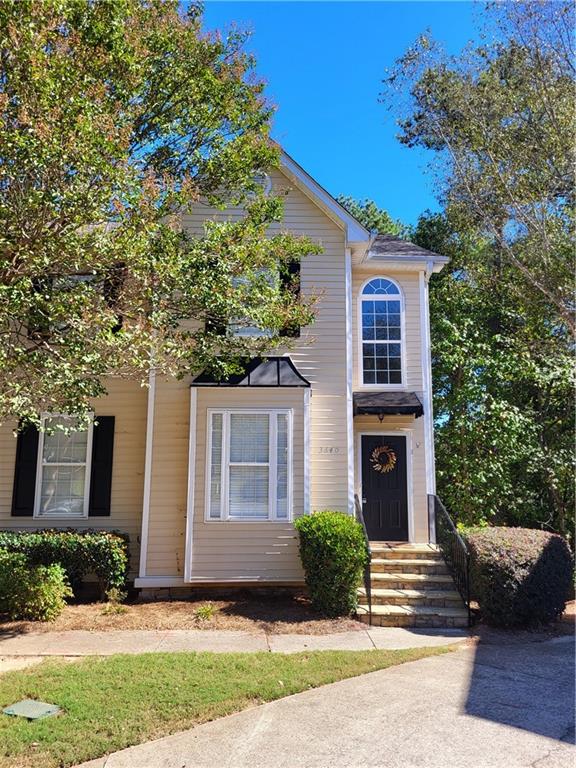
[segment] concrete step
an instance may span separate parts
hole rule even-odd
[[[468,614],[466,608],[405,605],[372,605],[372,625],[379,626],[410,627],[466,627],[468,623]],[[370,621],[368,606],[360,603],[357,610],[357,615],[360,621],[366,623]]]
[[[375,572],[371,572],[371,588],[401,589],[417,589],[423,591],[427,590],[446,589],[453,589],[454,585],[452,577],[448,574],[408,573],[385,572],[381,573]]]
[[[397,560],[401,559],[412,560],[442,560],[442,555],[436,545],[425,544],[395,545],[382,542],[370,542],[370,547],[373,559],[388,559]]]
[[[459,593],[453,589],[429,589],[425,590],[411,589],[398,589],[376,588],[371,590],[371,595],[372,605],[413,605],[445,607],[463,607],[462,599]],[[361,603],[367,603],[366,589],[361,587],[358,591],[359,598]]]
[[[370,567],[372,573],[382,572],[405,573],[444,574],[448,574],[447,568],[443,560],[430,559],[386,558],[376,557],[371,560]]]

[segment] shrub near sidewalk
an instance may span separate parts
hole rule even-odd
[[[538,530],[519,528],[492,527],[468,532],[466,536],[472,555],[472,589],[479,604],[482,616],[487,622],[499,626],[537,625],[552,621],[562,614],[569,594],[573,564],[569,548],[565,540],[557,535]]]
[[[30,566],[24,554],[0,550],[0,612],[6,613],[12,620],[51,621],[58,617],[65,606],[65,599],[74,596],[68,583],[64,569],[56,564]]]
[[[125,586],[128,569],[128,536],[113,532],[88,530],[82,531],[49,529],[29,532],[0,531],[0,548],[10,552],[22,553],[30,564],[49,566],[57,563],[64,569],[71,585],[75,589],[81,582],[83,577],[89,574],[96,574],[103,594],[113,588],[120,590]]]
[[[366,549],[362,527],[352,516],[341,512],[329,511],[322,511],[298,518],[294,524],[299,533],[300,547],[300,555],[305,572],[306,582],[312,603],[317,610],[330,617],[349,615],[354,612],[357,606],[357,589],[361,582],[363,570],[368,561],[369,555]]]

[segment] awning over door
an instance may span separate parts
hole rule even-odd
[[[218,380],[213,374],[203,372],[193,380],[191,386],[198,387],[310,387],[310,383],[300,374],[289,357],[285,356],[278,357],[254,358],[247,363],[241,373],[233,375],[225,379]]]
[[[354,416],[359,415],[375,415],[379,416],[392,415],[413,415],[417,418],[423,415],[423,406],[420,400],[415,393],[398,391],[394,392],[355,392],[353,395],[353,408]]]

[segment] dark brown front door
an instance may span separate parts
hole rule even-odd
[[[374,435],[361,435],[362,489],[363,513],[369,538],[376,541],[408,541],[408,511],[406,437],[402,436]]]

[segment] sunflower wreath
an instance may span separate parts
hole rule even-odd
[[[371,455],[370,461],[374,470],[381,473],[387,473],[393,470],[397,462],[397,457],[393,449],[384,445],[374,449]]]

